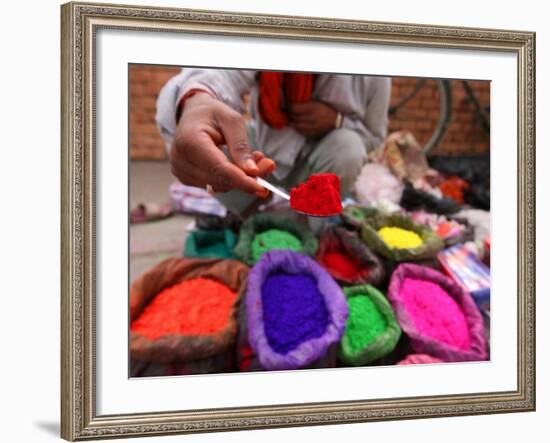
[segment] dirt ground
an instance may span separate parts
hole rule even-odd
[[[130,281],[134,281],[138,276],[149,269],[162,260],[171,256],[181,256],[187,232],[186,228],[194,221],[193,217],[180,214],[176,214],[171,217],[163,220],[141,224],[130,225]],[[131,161],[130,166],[130,208],[140,203],[150,202],[161,203],[169,200],[168,186],[175,180],[170,171],[169,163],[162,161]]]

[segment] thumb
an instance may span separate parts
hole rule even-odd
[[[248,138],[248,134],[244,118],[239,114],[235,112],[226,115],[218,120],[221,131],[223,135],[233,162],[238,167],[250,175],[256,176],[260,172],[254,159]]]

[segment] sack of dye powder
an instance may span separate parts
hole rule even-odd
[[[244,345],[240,352],[239,365],[242,370],[250,370],[258,366],[265,370],[286,370],[317,367],[330,367],[336,365],[335,353],[339,341],[343,333],[348,315],[348,306],[342,290],[330,275],[310,257],[292,251],[274,250],[264,254],[250,272],[244,302],[246,306],[246,337],[239,337],[239,345]],[[246,359],[246,338],[248,342],[248,363]],[[253,364],[256,358],[260,364]]]
[[[482,361],[488,358],[487,340],[485,336],[483,319],[472,297],[451,279],[440,272],[430,268],[409,263],[399,265],[392,275],[387,296],[393,308],[402,331],[408,336],[411,347],[416,353],[424,353],[448,362],[469,361]]]
[[[341,227],[329,227],[324,232],[319,241],[319,247],[316,257],[318,262],[337,280],[347,284],[363,284],[370,283],[376,286],[381,284],[384,278],[384,267],[380,259],[368,248],[355,231],[353,232]]]
[[[371,285],[362,285],[358,286],[346,287],[343,290],[347,299],[349,312],[346,328],[339,347],[339,359],[347,364],[357,366],[365,365],[386,356],[394,350],[400,338],[401,331],[392,308],[384,295]]]
[[[233,250],[237,241],[237,235],[230,229],[224,229],[222,230],[203,230],[193,231],[189,233],[186,239],[183,256],[187,257],[220,258],[233,258]]]
[[[274,249],[281,250],[291,250],[307,255],[314,256],[317,250],[318,243],[313,233],[304,225],[294,220],[269,214],[256,214],[244,222],[240,230],[238,242],[233,251],[236,257],[246,263],[252,265],[258,261],[263,253]]]
[[[370,249],[386,258],[397,262],[406,261],[413,261],[434,258],[444,245],[443,240],[432,230],[429,227],[414,223],[411,218],[405,215],[397,214],[388,216],[377,216],[368,218],[364,223],[361,230],[361,237]]]
[[[431,356],[427,354],[410,354],[402,360],[395,364],[400,365],[404,365],[423,364],[444,363],[441,359]]]
[[[145,362],[169,365],[166,375],[212,372],[224,372],[234,367],[234,356],[232,352],[237,332],[237,311],[248,273],[248,267],[236,260],[189,258],[169,258],[144,274],[132,284],[130,294],[130,356],[132,362]]]
[[[342,220],[345,225],[359,230],[366,219],[379,213],[378,209],[373,207],[367,207],[365,206],[352,204],[344,207],[342,212],[340,216]]]

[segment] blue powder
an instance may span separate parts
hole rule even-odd
[[[286,354],[305,341],[323,336],[329,323],[329,315],[322,295],[318,289],[316,281],[311,275],[302,274],[273,273],[267,277],[262,287],[262,302],[263,308],[264,330],[268,341],[273,350],[281,354]]]

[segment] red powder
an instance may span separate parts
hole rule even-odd
[[[330,251],[323,256],[323,264],[329,271],[333,275],[337,278],[354,279],[357,275],[363,271],[367,271],[360,268],[359,264],[347,255],[339,251]]]
[[[161,291],[143,311],[137,319],[133,321],[130,328],[132,332],[146,337],[153,340],[165,335],[205,335],[214,333],[223,329],[226,325],[233,305],[238,295],[225,285],[214,280],[203,278],[197,278],[184,281]]]
[[[340,181],[337,175],[329,173],[323,173],[310,176],[306,183],[303,183],[291,189],[290,196],[290,204],[293,209],[310,215],[323,216],[330,216],[338,214],[342,211],[340,192]]]

